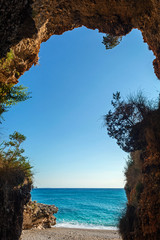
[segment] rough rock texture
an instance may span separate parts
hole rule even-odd
[[[11,171],[6,171],[4,178],[2,173],[1,171],[0,178],[0,239],[3,240],[19,240],[22,230],[23,215],[24,205],[25,204],[29,201],[30,197],[31,184],[30,183],[26,181],[22,186],[15,186],[12,182],[7,180],[7,175],[12,174],[16,175],[16,173],[11,173]]]
[[[126,173],[127,183],[125,188],[126,190],[128,201],[127,210],[125,214],[120,222],[120,231],[122,235],[124,240],[160,240],[160,106],[158,110],[151,111],[145,119],[141,123],[141,130],[144,126],[145,131],[141,131],[141,133],[145,138],[147,143],[147,147],[145,149],[132,153],[133,162],[129,165]]]
[[[6,56],[7,51],[12,47],[14,54],[12,61],[7,61],[7,64],[3,64],[4,59],[2,59],[2,63],[0,63],[0,81],[6,82],[17,83],[17,79],[34,64],[36,64],[38,60],[38,54],[41,42],[47,41],[52,34],[61,34],[66,31],[83,25],[91,29],[99,29],[100,32],[108,33],[119,36],[125,35],[131,31],[134,28],[141,30],[145,43],[146,41],[156,57],[153,63],[156,75],[160,79],[160,4],[159,0],[94,0],[15,0],[11,1],[7,0],[0,2],[0,35],[1,39],[0,48],[0,53],[2,57]]]
[[[91,29],[97,29],[101,32],[107,33],[118,36],[122,36],[127,34],[134,28],[139,29],[142,33],[145,42],[147,42],[149,47],[153,52],[156,58],[153,63],[156,75],[160,79],[160,0],[63,0],[0,0],[0,54],[1,58],[0,63],[0,82],[16,84],[20,76],[38,61],[38,54],[41,43],[47,41],[53,34],[59,34],[83,25]],[[159,201],[160,185],[160,176],[159,172],[160,164],[160,150],[159,121],[155,121],[155,115],[160,113],[154,113],[148,120],[148,126],[146,130],[148,145],[148,150],[142,166],[142,183],[144,187],[143,191],[139,194],[139,205],[136,211],[132,208],[128,209],[132,214],[131,225],[134,216],[138,216],[136,223],[131,230],[136,230],[133,232],[130,231],[130,236],[129,240],[133,239],[140,240],[160,240],[160,205]],[[0,184],[0,235],[2,240],[17,240],[21,233],[23,206],[28,198],[29,192],[28,185],[18,188],[13,188],[1,179]],[[134,196],[137,191],[135,187],[132,192]],[[131,195],[129,201],[133,201]]]
[[[146,132],[145,134],[148,145],[146,151],[146,155],[143,163],[142,172],[142,179],[143,189],[140,197],[139,206],[139,214],[142,224],[142,232],[144,233],[145,239],[149,239],[156,240],[160,239],[160,108],[152,113],[148,116],[146,123]]]
[[[58,212],[58,208],[53,205],[47,205],[39,203],[38,203],[35,201],[29,201],[29,203],[24,207],[23,220],[23,229],[39,228],[41,229],[45,228],[49,228],[54,225],[56,224],[56,220],[55,216],[52,215]]]

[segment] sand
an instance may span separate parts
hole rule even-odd
[[[53,227],[55,228],[41,230],[37,229],[31,230],[24,230],[22,234],[22,240],[67,240],[122,240],[118,233],[118,231],[114,230],[95,230],[81,229],[61,228],[57,228]]]

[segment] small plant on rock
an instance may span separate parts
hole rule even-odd
[[[25,149],[21,148],[21,144],[25,141],[26,137],[18,132],[15,131],[13,134],[9,135],[9,141],[5,141],[1,144],[0,153],[0,176],[1,180],[5,180],[7,177],[7,181],[11,184],[15,186],[19,185],[24,183],[25,179],[31,183],[33,174],[32,171],[32,167],[29,162],[27,157],[23,155]]]

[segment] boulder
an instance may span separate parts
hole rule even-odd
[[[38,229],[50,228],[54,225],[56,224],[56,218],[53,214],[57,213],[58,212],[58,208],[53,205],[48,205],[35,202],[37,201],[32,201],[30,200],[28,204],[24,206],[23,221],[23,229],[40,228]]]

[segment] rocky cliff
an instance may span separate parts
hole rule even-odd
[[[0,36],[1,40],[0,47],[0,54],[2,58],[0,64],[0,81],[7,83],[17,83],[18,78],[34,64],[36,64],[38,60],[38,54],[41,43],[48,40],[53,34],[61,34],[66,31],[79,27],[84,26],[91,29],[97,29],[101,32],[107,33],[118,36],[122,36],[127,34],[134,28],[139,29],[142,33],[145,42],[147,42],[149,47],[153,52],[156,58],[153,63],[156,75],[160,79],[160,4],[158,0],[108,0],[35,0],[17,0],[11,1],[7,0],[0,3]],[[6,55],[8,51],[10,53]]]
[[[58,208],[53,205],[47,205],[39,203],[38,203],[35,201],[29,201],[29,203],[24,206],[23,221],[23,229],[39,228],[41,229],[45,228],[49,228],[54,225],[56,224],[56,220],[55,216],[52,215],[58,212]]]
[[[120,231],[122,235],[124,240],[160,240],[160,108],[156,109],[158,110],[154,110],[149,113],[142,122],[140,127],[141,137],[144,136],[146,140],[146,147],[138,151],[136,151],[131,154],[131,158],[129,162],[125,173],[127,182],[125,188],[128,200],[128,204],[125,212],[120,221]],[[145,131],[141,131],[142,128]]]
[[[17,173],[10,170],[5,173],[6,176],[3,176],[4,171],[3,170],[3,174],[1,170],[0,183],[0,239],[3,240],[19,240],[22,230],[23,215],[24,205],[29,201],[30,197],[31,184],[27,181],[25,181],[25,183],[20,186],[16,186],[12,184],[9,180],[9,174],[14,174],[10,176],[13,180]]]
[[[119,92],[113,95],[113,99],[111,102],[113,109],[109,111],[107,115],[105,115],[105,122],[109,136],[116,139],[117,143],[124,151],[129,153],[127,164],[125,170],[126,183],[125,188],[128,201],[126,208],[119,221],[119,229],[123,240],[160,240],[160,163],[160,100],[159,98],[154,101],[149,101],[141,93],[136,96],[132,96],[126,100],[122,99]]]

